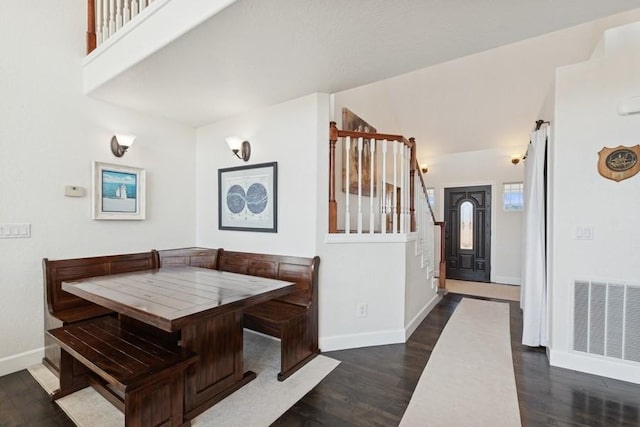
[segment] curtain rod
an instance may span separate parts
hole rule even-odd
[[[543,124],[550,124],[550,122],[548,121],[540,120],[535,121],[536,125],[535,131],[539,130]]]

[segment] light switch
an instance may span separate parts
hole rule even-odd
[[[31,237],[30,228],[30,223],[10,223],[8,224],[0,224],[0,238],[6,239],[9,238],[27,238]]]
[[[593,226],[577,226],[576,229],[576,237],[574,237],[578,240],[593,240],[593,236],[594,230]]]

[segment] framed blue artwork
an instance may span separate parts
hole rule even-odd
[[[272,162],[253,165],[218,169],[218,217],[220,230],[231,230],[265,232],[277,232],[277,162]]]
[[[145,220],[145,173],[144,169],[98,162],[94,162],[92,178],[93,184],[93,219],[100,220]]]

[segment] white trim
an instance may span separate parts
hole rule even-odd
[[[36,349],[14,355],[8,356],[0,359],[0,376],[2,376],[25,369],[31,366],[41,363],[44,356],[44,346]]]
[[[351,334],[340,335],[329,337],[319,337],[320,350],[324,352],[372,346],[405,343],[415,330],[442,298],[440,295],[435,295],[412,320],[406,325],[405,329],[392,330],[388,330]]]
[[[405,332],[402,328],[395,330],[388,330],[351,334],[340,335],[328,337],[320,337],[319,342],[321,351],[323,352],[363,347],[392,344],[404,343]]]
[[[640,363],[608,358],[601,356],[572,351],[568,352],[550,349],[549,356],[550,365],[554,366],[578,371],[611,378],[638,384],[640,384]]]
[[[412,334],[437,304],[441,301],[442,297],[441,295],[436,294],[414,317],[405,327],[405,342],[409,339]]]
[[[521,277],[503,276],[495,276],[494,281],[494,282],[498,284],[513,285],[520,286],[521,284]]]

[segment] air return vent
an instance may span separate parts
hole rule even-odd
[[[574,281],[574,350],[619,359],[640,362],[640,287],[622,284],[600,282]]]

